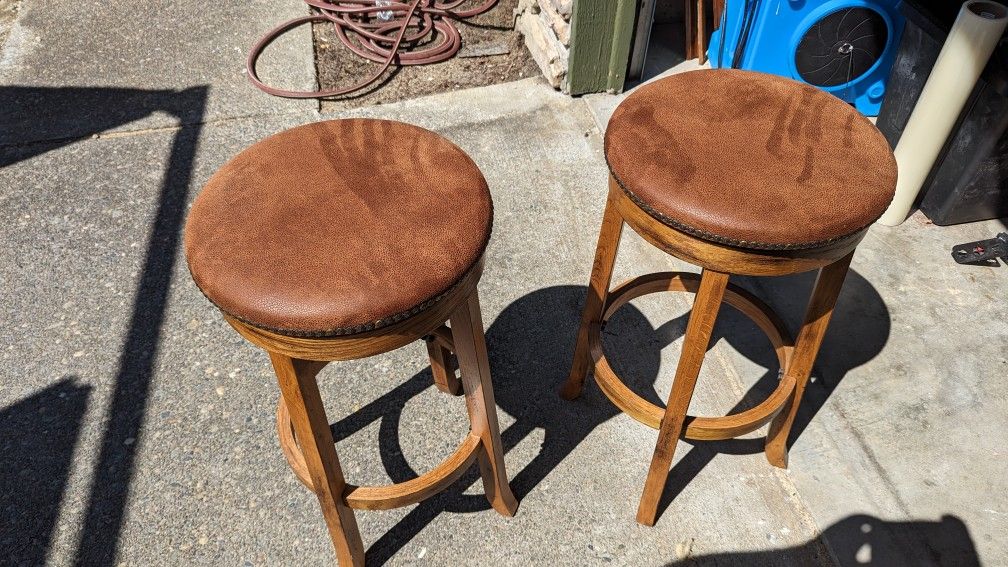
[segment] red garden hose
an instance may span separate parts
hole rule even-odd
[[[377,80],[392,65],[417,65],[442,62],[454,56],[461,47],[461,37],[453,20],[467,19],[484,13],[494,6],[498,0],[485,0],[482,4],[470,9],[457,9],[468,0],[413,0],[408,2],[393,0],[302,0],[320,12],[287,21],[265,34],[250,50],[246,65],[249,79],[258,88],[271,95],[290,98],[324,98],[344,95],[364,88]],[[377,71],[362,81],[343,88],[315,91],[294,91],[268,86],[257,75],[256,64],[264,49],[273,41],[286,32],[305,23],[327,21],[333,23],[337,36],[348,49],[362,57],[383,64]]]

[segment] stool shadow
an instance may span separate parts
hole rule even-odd
[[[0,565],[44,565],[56,533],[61,508],[79,444],[82,423],[91,397],[92,387],[75,376],[66,377],[0,410],[0,484],[3,488],[0,492]]]
[[[880,295],[866,279],[852,269],[847,276],[789,437],[789,446],[798,438],[825,404],[848,372],[870,361],[882,350],[888,340],[891,323],[889,311]],[[736,405],[725,413],[730,415],[751,408],[767,397],[777,385],[779,365],[767,340],[759,330],[736,310],[722,308],[714,330],[711,345],[723,339],[744,357],[767,369]],[[794,337],[800,327],[815,278],[815,271],[790,276],[757,278],[735,277],[732,282],[754,292],[771,306],[783,319]],[[696,475],[718,454],[754,454],[764,451],[764,438],[741,439],[713,442],[687,443],[693,447],[673,466],[659,505],[659,516]]]
[[[569,371],[577,325],[586,290],[583,286],[558,286],[538,290],[517,300],[507,307],[486,331],[496,404],[515,420],[500,433],[505,452],[510,451],[538,428],[543,430],[542,447],[531,461],[520,470],[509,470],[512,489],[519,501],[545,478],[596,427],[620,413],[616,407],[592,394],[593,404],[571,403],[558,398],[557,389]],[[333,434],[337,442],[380,418],[379,441],[383,465],[393,482],[404,482],[419,475],[404,458],[399,439],[401,412],[411,398],[432,385],[430,370],[426,369],[394,389],[333,425]],[[480,486],[478,468],[472,467],[447,490],[419,504],[367,549],[368,564],[383,565],[442,512],[472,512],[489,510],[484,494],[463,494],[473,484]],[[649,321],[632,305],[620,310],[621,328],[629,329],[624,340],[644,342],[651,346],[635,362],[635,370],[653,378],[659,371],[659,348]],[[660,403],[653,390],[646,397],[656,403]]]
[[[919,521],[893,522],[866,515],[853,515],[840,520],[824,530],[821,535],[801,545],[777,549],[712,554],[690,557],[670,563],[666,567],[705,566],[800,565],[836,564],[841,567],[869,566],[902,567],[920,566],[965,567],[979,567],[980,561],[974,543],[964,522],[956,516],[946,514],[938,521]]]
[[[146,410],[153,385],[174,270],[190,188],[194,175],[197,151],[209,93],[208,85],[194,86],[181,90],[155,90],[107,87],[47,87],[0,85],[0,169],[88,139],[160,112],[173,116],[177,130],[173,133],[158,191],[154,216],[146,231],[142,264],[133,295],[127,329],[119,347],[111,395],[103,414],[107,416],[95,454],[83,456],[92,467],[95,479],[88,492],[74,565],[115,565],[128,505],[136,460],[144,444]],[[120,339],[110,338],[112,344]]]
[[[580,286],[558,286],[537,290],[511,303],[486,330],[496,404],[515,420],[500,433],[507,453],[539,428],[543,431],[540,451],[521,470],[509,470],[512,488],[519,501],[526,496],[568,456],[595,428],[621,413],[589,379],[580,399],[571,403],[558,397],[557,390],[569,373],[575,336],[587,288]],[[852,271],[844,288],[815,376],[820,377],[810,387],[791,437],[796,438],[820,408],[846,372],[876,355],[888,337],[888,312],[871,285]],[[653,387],[661,366],[661,350],[683,336],[689,312],[655,328],[634,305],[627,305],[615,314],[604,332],[607,358],[628,386],[653,404],[665,405]],[[380,418],[379,440],[383,465],[393,482],[404,482],[419,475],[404,458],[399,439],[401,412],[409,400],[433,384],[428,368],[386,394],[333,425],[334,438],[339,441]],[[479,482],[478,470],[474,466],[446,491],[419,504],[367,549],[368,564],[383,565],[442,512],[474,512],[490,509],[482,494],[463,494],[467,487]],[[775,387],[779,367],[767,338],[743,316],[727,306],[721,311],[712,344],[723,338],[745,357],[768,369],[731,413],[756,405]],[[762,451],[762,439],[702,444],[694,448],[672,469],[665,505],[719,453],[746,453]],[[763,296],[788,319],[801,319],[814,274],[775,279]],[[641,447],[641,466],[646,468],[654,447]],[[854,325],[858,332],[858,341],[843,341]],[[847,349],[844,353],[827,354],[833,348]]]

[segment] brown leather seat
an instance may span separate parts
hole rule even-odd
[[[261,141],[238,154],[212,177],[193,205],[185,230],[185,252],[193,278],[205,295],[224,312],[252,325],[293,336],[335,336],[368,331],[399,321],[426,309],[477,265],[491,236],[492,204],[487,184],[476,164],[452,142],[422,128],[385,120],[354,119],[327,121],[294,128]]]
[[[746,248],[763,249],[812,249],[858,232],[879,218],[895,194],[896,164],[888,144],[872,123],[846,103],[816,88],[776,76],[737,70],[701,70],[676,75],[641,87],[622,102],[613,114],[605,138],[605,154],[615,180],[639,206],[667,225],[705,240]]]

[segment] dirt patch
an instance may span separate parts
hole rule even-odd
[[[360,106],[388,103],[441,92],[499,83],[537,75],[539,71],[524,45],[521,35],[515,31],[513,11],[518,0],[502,0],[486,13],[468,20],[455,21],[463,40],[460,53],[448,61],[426,65],[394,67],[375,83],[366,89],[347,96],[322,101],[321,110],[330,112]],[[356,83],[374,73],[380,65],[361,58],[346,48],[336,35],[330,23],[317,23],[313,28],[318,78],[322,89],[332,89]],[[469,1],[463,7],[477,4]]]

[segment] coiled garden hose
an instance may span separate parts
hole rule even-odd
[[[292,19],[267,32],[250,50],[246,63],[248,79],[258,88],[271,95],[299,99],[336,97],[360,90],[375,82],[393,65],[418,65],[442,62],[452,58],[461,48],[461,36],[454,21],[471,18],[486,12],[494,6],[498,0],[487,0],[471,9],[459,9],[468,0],[413,0],[409,2],[382,0],[302,0],[319,13]],[[312,91],[298,91],[279,88],[265,84],[259,77],[256,68],[257,61],[266,47],[284,33],[309,22],[331,22],[340,41],[351,51],[361,57],[381,64],[378,70],[363,80],[349,86],[335,89]]]

